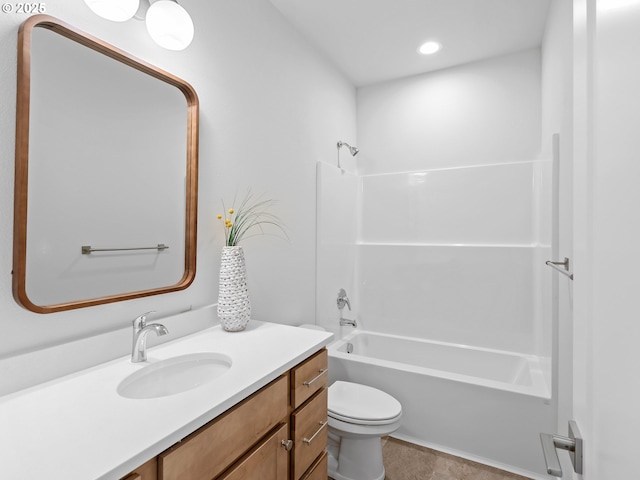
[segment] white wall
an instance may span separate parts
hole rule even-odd
[[[640,164],[638,160],[640,113],[640,63],[636,47],[640,41],[640,1],[574,0],[574,65],[576,69],[574,100],[575,141],[574,148],[574,248],[576,275],[574,305],[574,415],[585,439],[585,473],[578,477],[587,480],[627,478],[637,478],[637,432],[640,428],[640,383],[637,378],[640,367],[638,295],[640,262],[640,223],[638,219]]]
[[[365,174],[407,171],[509,162],[536,159],[540,152],[540,51],[535,49],[399,80],[358,89],[358,142],[362,152],[358,155],[360,171]]]
[[[268,2],[257,0],[233,2],[185,0],[181,2],[194,19],[196,35],[191,46],[183,52],[169,52],[153,44],[142,23],[134,20],[118,25],[95,16],[81,1],[63,0],[47,3],[48,13],[113,44],[188,81],[196,90],[200,100],[200,187],[198,233],[198,263],[195,283],[185,291],[58,314],[38,315],[20,308],[11,295],[13,179],[17,28],[26,17],[16,14],[0,14],[0,151],[0,271],[4,272],[0,279],[0,358],[127,328],[134,317],[147,310],[158,310],[157,318],[182,310],[214,303],[217,298],[217,280],[222,231],[216,219],[223,197],[229,202],[236,191],[241,195],[248,188],[278,200],[276,213],[286,222],[290,241],[258,236],[244,243],[255,318],[293,324],[313,320],[315,313],[315,177],[316,161],[335,161],[336,140],[355,136],[355,88],[300,37]],[[108,358],[127,354],[130,343],[117,341],[102,354]],[[168,340],[201,326],[174,324]],[[75,365],[82,368],[80,357]]]

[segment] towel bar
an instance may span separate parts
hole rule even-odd
[[[145,247],[123,248],[103,248],[101,249],[93,248],[90,246],[81,246],[81,254],[89,254],[93,252],[100,252],[121,251],[144,250],[156,250],[160,251],[170,248],[164,244],[158,244],[154,247]]]

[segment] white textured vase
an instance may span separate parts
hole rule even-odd
[[[226,331],[239,331],[244,330],[250,319],[251,313],[251,308],[246,280],[246,268],[243,250],[242,246],[225,246],[222,250],[219,280],[219,292],[217,312],[221,324]]]

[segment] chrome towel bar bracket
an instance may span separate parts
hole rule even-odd
[[[569,258],[565,257],[564,261],[560,262],[556,261],[551,261],[549,260],[544,263],[560,273],[568,277],[572,280],[574,279],[573,273],[569,271],[570,269],[570,262]],[[559,266],[563,266],[565,268],[560,268]]]

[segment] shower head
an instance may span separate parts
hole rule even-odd
[[[342,146],[346,146],[352,156],[356,156],[358,154],[359,150],[356,146],[351,146],[347,143],[342,141],[338,141],[337,143],[337,147],[339,150]]]

